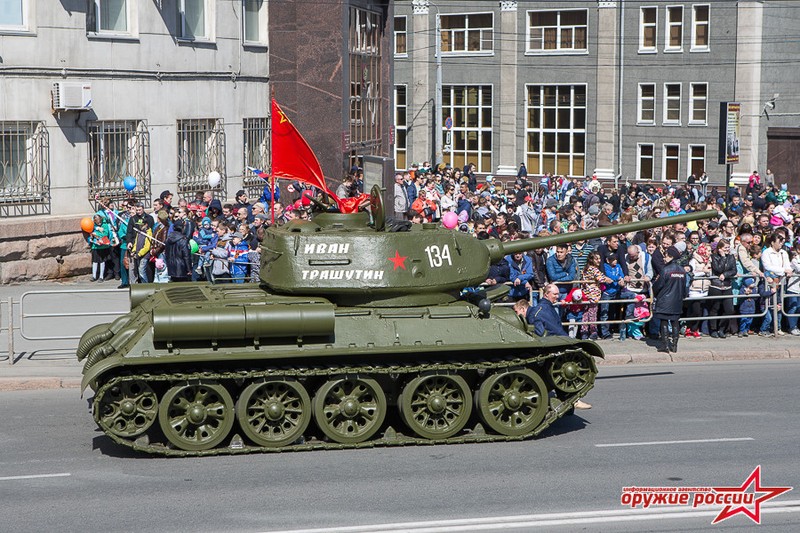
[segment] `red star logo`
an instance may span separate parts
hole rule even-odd
[[[398,267],[406,271],[406,267],[404,263],[408,256],[400,256],[397,250],[396,251],[395,257],[391,257],[387,259],[392,262],[394,267],[393,270],[396,271]]]
[[[757,524],[760,524],[760,520],[761,510],[760,505],[766,501],[776,497],[792,489],[794,487],[765,487],[761,486],[760,472],[761,466],[758,465],[740,487],[713,487],[713,491],[724,493],[740,493],[745,494],[750,485],[754,485],[753,495],[764,494],[765,495],[755,499],[754,504],[755,509],[752,511],[744,506],[739,506],[732,509],[733,505],[727,505],[717,516],[711,524],[715,524],[731,517],[739,513],[743,513]]]

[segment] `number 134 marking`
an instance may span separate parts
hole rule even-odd
[[[441,248],[437,245],[432,245],[425,248],[429,263],[432,268],[438,268],[443,266],[445,260],[448,266],[452,266],[451,254],[448,245],[443,245]]]

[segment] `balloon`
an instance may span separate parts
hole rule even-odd
[[[208,178],[208,182],[209,186],[213,188],[218,186],[219,185],[221,181],[221,177],[220,173],[216,171],[213,171],[209,173]]]
[[[123,181],[123,185],[126,190],[129,191],[133,191],[136,187],[136,179],[132,176],[126,176]]]
[[[448,229],[454,229],[458,224],[458,216],[454,211],[449,211],[443,214],[442,220],[443,226]]]
[[[199,246],[196,241],[192,240],[189,241],[191,252],[193,254],[197,253],[199,250]]]
[[[83,232],[90,233],[94,230],[94,222],[92,217],[83,217],[80,222],[80,226]]]

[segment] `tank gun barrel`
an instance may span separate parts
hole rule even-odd
[[[645,220],[624,224],[601,227],[569,233],[505,242],[501,242],[494,239],[484,241],[489,249],[492,263],[498,261],[507,255],[515,253],[544,248],[585,240],[594,239],[618,234],[644,230],[679,223],[686,223],[720,216],[716,210],[705,210],[681,215]]]

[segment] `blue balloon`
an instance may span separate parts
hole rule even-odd
[[[136,179],[132,176],[128,176],[124,178],[123,183],[124,187],[127,191],[131,191],[135,189],[136,187]]]

